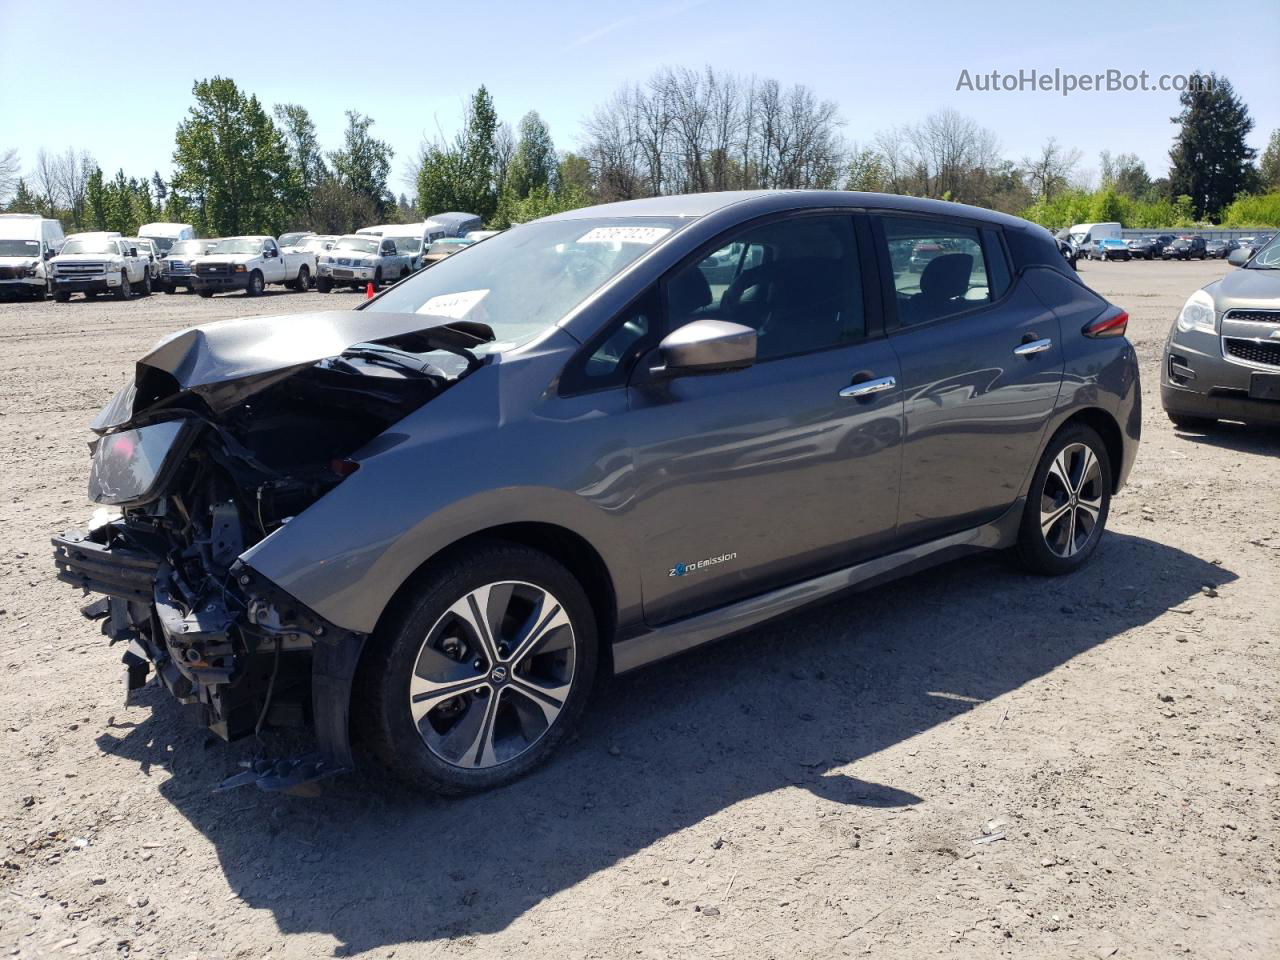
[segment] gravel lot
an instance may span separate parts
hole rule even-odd
[[[344,778],[315,800],[210,788],[264,745],[215,743],[154,688],[122,708],[119,657],[78,614],[79,598],[53,579],[48,535],[84,522],[87,424],[155,338],[176,328],[221,317],[354,305],[359,295],[158,296],[126,303],[0,304],[0,453],[6,490],[0,514],[0,955],[35,956],[256,958],[483,956],[800,958],[824,956],[1280,957],[1278,698],[1280,691],[1280,519],[1277,435],[1223,425],[1209,436],[1175,434],[1159,407],[1157,366],[1168,325],[1187,293],[1231,268],[1222,263],[1081,263],[1086,282],[1128,309],[1144,376],[1145,438],[1130,487],[1114,504],[1109,532],[1092,564],[1068,579],[1033,579],[995,556],[962,562],[806,613],[624,679],[588,712],[583,735],[532,778],[479,798],[450,802],[414,796],[384,780]]]

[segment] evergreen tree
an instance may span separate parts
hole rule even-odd
[[[557,157],[549,129],[536,111],[530,111],[519,122],[519,137],[508,175],[511,188],[518,198],[525,199],[534,189],[543,188],[554,190],[557,170]]]
[[[1228,79],[1211,73],[1207,76],[1195,75],[1200,80],[1180,95],[1181,112],[1171,120],[1181,126],[1171,151],[1170,189],[1174,196],[1190,195],[1195,219],[1201,220],[1217,214],[1233,201],[1236,195],[1247,187],[1253,171],[1251,163],[1256,152],[1246,144],[1246,138],[1254,126],[1244,103],[1235,93]]]
[[[330,154],[334,177],[340,185],[371,202],[379,217],[395,202],[387,186],[393,152],[389,144],[372,136],[369,131],[374,120],[355,111],[346,111],[348,123],[344,138],[344,147]]]
[[[225,236],[254,232],[276,232],[300,197],[300,183],[291,165],[285,141],[255,96],[246,96],[231,79],[216,77],[195,83],[193,90],[196,101],[176,133],[174,189],[190,192],[199,200],[198,227],[206,234]]]

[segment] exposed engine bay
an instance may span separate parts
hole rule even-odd
[[[298,603],[239,559],[245,551],[283,526],[358,469],[360,448],[487,362],[475,349],[494,337],[484,325],[415,316],[416,325],[436,319],[437,325],[358,342],[317,360],[291,349],[281,364],[261,360],[261,345],[277,334],[266,319],[240,329],[234,344],[214,325],[167,340],[139,363],[137,375],[96,420],[89,494],[100,505],[90,530],[53,538],[59,579],[106,597],[83,608],[113,643],[125,642],[126,689],[145,685],[153,669],[163,686],[227,741],[271,727],[303,727],[315,724],[317,645],[332,659],[344,633]],[[353,332],[370,329],[370,314],[341,315]],[[345,702],[340,717],[320,721],[345,724]],[[218,376],[230,366],[240,376]]]

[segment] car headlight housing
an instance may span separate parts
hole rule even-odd
[[[25,269],[25,275],[28,277],[36,277],[38,272],[39,261],[34,261]]]
[[[1216,332],[1216,313],[1213,299],[1205,290],[1198,290],[1189,297],[1177,317],[1177,328],[1183,332],[1199,331],[1212,334]]]
[[[234,272],[239,273],[246,272],[246,266],[243,264],[236,264],[234,267]]]

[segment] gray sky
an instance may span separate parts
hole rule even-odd
[[[121,166],[130,176],[170,171],[174,130],[189,109],[193,80],[221,73],[266,103],[297,102],[309,108],[327,150],[339,145],[346,108],[374,116],[374,132],[396,148],[392,187],[404,191],[403,172],[425,134],[454,131],[467,98],[481,82],[490,88],[501,118],[513,123],[530,108],[541,112],[562,150],[578,143],[583,119],[616,88],[666,65],[705,66],[806,84],[841,106],[847,140],[865,142],[886,126],[911,122],[948,105],[995,130],[1005,155],[1017,160],[1051,136],[1084,152],[1084,166],[1096,168],[1098,150],[1137,153],[1154,177],[1165,173],[1178,97],[1174,92],[957,92],[961,71],[1121,72],[1161,75],[1213,69],[1229,76],[1256,121],[1251,143],[1260,149],[1280,120],[1280,4],[1270,0],[1228,7],[1200,2],[1074,4],[916,2],[869,5],[812,0],[791,4],[752,0],[664,2],[457,3],[347,2],[189,3],[128,0],[129,20],[106,16],[102,3],[0,1],[0,148],[17,147],[28,170],[38,149],[87,148],[109,175]]]

